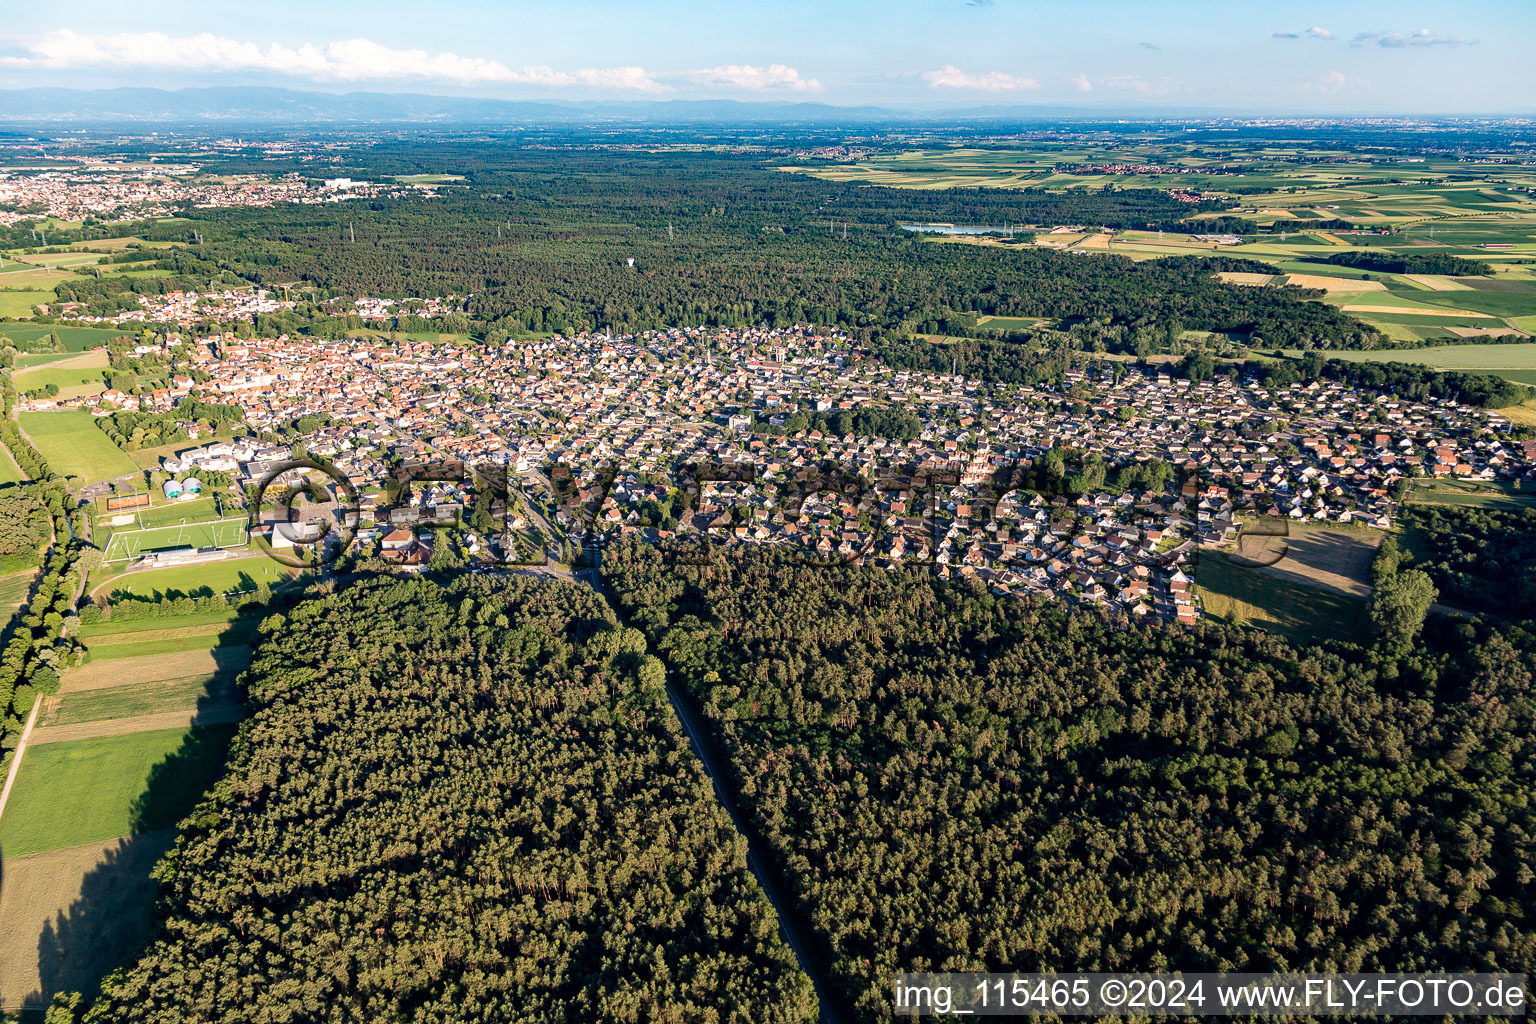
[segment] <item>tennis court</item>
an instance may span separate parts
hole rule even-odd
[[[244,516],[131,530],[119,530],[110,537],[104,555],[104,562],[116,562],[132,560],[145,553],[183,547],[212,547],[225,548],[244,547],[248,541],[248,521]]]

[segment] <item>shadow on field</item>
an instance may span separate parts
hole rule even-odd
[[[178,830],[223,773],[231,742],[239,727],[227,719],[230,707],[243,705],[244,693],[236,678],[246,666],[256,624],[267,610],[252,608],[243,612],[220,637],[212,651],[219,669],[199,701],[189,730],[178,747],[150,769],[144,788],[131,807],[131,836],[115,840],[102,851],[94,849],[58,850],[32,856],[58,859],[44,870],[70,871],[69,854],[99,857],[85,872],[77,895],[43,924],[37,940],[37,990],[27,994],[0,992],[0,1005],[27,1021],[40,1021],[55,993],[82,992],[87,1006],[99,992],[101,981],[109,972],[136,959],[159,932],[161,923],[155,904],[162,891],[151,872],[176,841]]]
[[[159,887],[150,876],[152,868],[174,842],[174,831],[167,829],[117,840],[106,850],[101,860],[85,874],[77,898],[43,927],[37,943],[39,990],[22,999],[22,1011],[39,1018],[57,992],[82,992],[88,1001],[94,998],[103,976],[132,952],[144,947],[156,928],[152,913]]]

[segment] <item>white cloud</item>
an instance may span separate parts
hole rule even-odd
[[[756,91],[780,90],[802,92],[821,92],[823,87],[815,78],[802,78],[797,69],[781,64],[771,64],[765,67],[746,65],[726,65],[687,73],[681,77],[694,82],[729,86],[735,88]]]
[[[1399,48],[1413,46],[1436,46],[1457,47],[1465,45],[1471,45],[1475,42],[1460,36],[1448,36],[1435,33],[1426,28],[1422,28],[1414,32],[1406,34],[1395,32],[1362,32],[1355,35],[1350,42],[1350,46],[1361,46],[1373,41],[1383,48]]]
[[[1086,75],[1080,73],[1068,79],[1076,89],[1082,92],[1087,92],[1092,91],[1093,85]]]
[[[950,64],[939,69],[923,72],[921,77],[931,87],[996,92],[1038,89],[1040,84],[1034,79],[995,71],[977,75],[964,72]]]
[[[65,29],[22,41],[21,47],[29,56],[2,58],[0,65],[57,69],[151,67],[163,70],[211,72],[260,72],[338,82],[414,79],[460,84],[525,84],[555,87],[590,86],[645,92],[662,92],[667,88],[639,66],[561,71],[542,66],[514,69],[499,61],[448,53],[393,49],[363,38],[291,47],[276,43],[265,46],[205,33],[182,38],[155,32],[88,35]]]
[[[1347,75],[1335,70],[1321,75],[1316,84],[1318,91],[1326,93],[1339,93],[1350,83]]]
[[[1334,38],[1333,32],[1318,26],[1312,26],[1305,32],[1308,37],[1325,40],[1329,40]]]
[[[1120,75],[1101,79],[1100,84],[1113,89],[1150,96],[1154,95],[1161,96],[1169,95],[1179,90],[1178,84],[1167,78],[1147,79],[1140,75]]]
[[[1296,83],[1293,88],[1296,92],[1304,94],[1339,95],[1345,93],[1356,94],[1367,93],[1372,90],[1372,82],[1355,75],[1348,75],[1335,69],[1320,75],[1314,79]]]

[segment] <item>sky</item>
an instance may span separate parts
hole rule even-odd
[[[1090,107],[1111,110],[1202,109],[1247,113],[1389,114],[1536,113],[1536,0],[1356,0],[1346,3],[1179,0],[738,0],[566,0],[532,3],[480,0],[242,0],[184,2],[73,0],[68,5],[5,2],[0,24],[0,88],[259,85],[337,92],[407,92],[520,99],[701,99],[784,100],[915,109],[988,106]]]

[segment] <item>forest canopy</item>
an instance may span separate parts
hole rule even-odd
[[[494,1022],[805,1022],[814,1019],[815,996],[778,934],[771,906],[747,870],[745,848],[689,751],[664,696],[660,665],[637,630],[620,628],[598,598],[576,585],[524,579],[363,583],[269,619],[247,678],[254,716],[241,728],[227,776],[191,818],[162,868],[168,916],[162,936],[108,986],[90,1018],[117,1022],[190,1020]]]
[[[1484,626],[1433,619],[1414,648],[1290,648],[1263,633],[1207,624],[1194,631],[1117,626],[1097,616],[1008,600],[921,572],[804,566],[758,548],[678,561],[653,547],[628,542],[604,553],[604,568],[624,617],[643,627],[724,752],[750,818],[824,949],[832,986],[860,1021],[889,1020],[888,981],[894,970],[1514,970],[1536,958],[1536,818],[1528,798],[1536,779],[1536,706],[1529,687],[1536,656]]]

